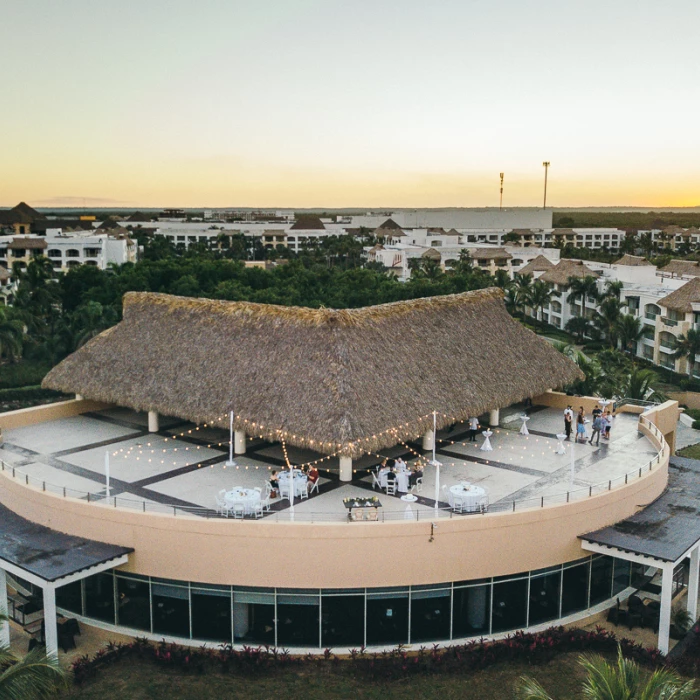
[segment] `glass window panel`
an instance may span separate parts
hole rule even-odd
[[[118,624],[123,626],[150,631],[151,627],[150,620],[150,610],[149,583],[142,580],[117,576],[117,584],[118,606]]]
[[[192,621],[192,638],[202,640],[224,642],[231,642],[231,591],[212,590],[208,591],[193,589],[191,593]]]
[[[450,633],[450,590],[444,589],[435,589],[431,590],[421,590],[411,594],[411,643],[443,639],[449,639]]]
[[[485,635],[489,633],[491,594],[491,584],[455,589],[453,593],[453,638]]]
[[[613,557],[601,556],[592,560],[590,595],[590,605],[592,606],[608,599],[612,596],[612,587]]]
[[[265,604],[270,604],[274,605],[275,599],[274,591],[270,589],[256,589],[252,588],[248,589],[240,588],[234,588],[234,598],[235,602],[240,603]]]
[[[233,615],[234,629],[234,641],[259,643],[263,644],[274,645],[275,641],[275,607],[274,592],[270,592],[270,589],[234,589]]]
[[[589,572],[590,562],[588,561],[582,564],[564,569],[563,573],[562,616],[565,616],[588,608],[588,592]]]
[[[630,579],[631,571],[630,562],[620,559],[614,559],[613,595],[616,595],[626,589],[630,584]]]
[[[153,631],[160,634],[189,638],[190,634],[189,589],[178,586],[167,585],[154,583],[152,587]]]
[[[113,624],[115,620],[114,589],[114,576],[110,573],[101,573],[89,577],[85,579],[85,601],[86,615],[93,618]]]
[[[60,607],[80,615],[82,614],[82,588],[81,581],[74,582],[60,587],[56,589],[56,605]]]
[[[319,598],[311,596],[294,596],[278,596],[277,611],[277,645],[302,646],[319,646]]]
[[[367,645],[396,644],[406,644],[408,640],[408,592],[404,589],[395,590],[393,594],[386,590],[374,590],[371,595],[368,590],[367,603]]]
[[[329,647],[340,646],[357,647],[364,645],[364,595],[348,595],[344,596],[334,595],[327,596],[324,590],[322,602],[322,647]]]
[[[535,625],[559,618],[559,605],[561,586],[561,570],[531,578],[529,600],[529,625]]]
[[[528,579],[519,579],[494,583],[493,594],[492,631],[497,632],[522,628],[526,623],[527,589]]]

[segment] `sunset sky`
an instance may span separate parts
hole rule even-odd
[[[638,205],[651,207],[700,205],[700,61],[697,47],[700,7],[698,0],[501,0],[60,0],[0,0],[3,40],[0,44],[0,204],[67,205],[163,206],[356,207],[498,206],[498,172],[506,172],[504,205],[538,206],[542,200],[543,160],[551,161],[548,203],[554,206]]]

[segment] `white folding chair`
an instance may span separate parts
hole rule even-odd
[[[279,480],[279,489],[280,497],[289,499],[290,495],[290,486],[288,480]]]
[[[307,481],[305,480],[296,491],[296,495],[300,500],[307,499],[309,495],[307,487]]]
[[[387,480],[387,482],[386,491],[387,495],[395,495],[396,493],[396,480]]]
[[[411,487],[411,491],[420,493],[422,491],[423,485],[423,477],[418,477],[416,480],[415,484]]]
[[[233,514],[233,517],[237,519],[243,519],[245,515],[245,505],[242,503],[234,503],[230,510]]]
[[[263,511],[263,501],[259,501],[254,504],[253,509],[253,513],[256,518],[262,518],[264,514]]]
[[[228,517],[229,512],[228,507],[225,502],[223,498],[218,495],[216,497],[217,513],[224,516],[224,517]]]
[[[311,494],[315,491],[319,494],[320,477],[316,479],[316,480],[312,485],[308,493]]]
[[[372,486],[373,490],[377,487],[382,488],[380,483],[376,476],[375,472],[371,472],[372,482]]]

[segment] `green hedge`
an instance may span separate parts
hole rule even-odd
[[[51,368],[50,364],[36,362],[29,360],[24,360],[15,364],[10,364],[0,365],[0,389],[33,386],[38,386]]]
[[[41,400],[46,399],[59,398],[63,396],[60,392],[47,389],[43,389],[39,384],[34,386],[28,386],[5,389],[0,389],[0,402]]]

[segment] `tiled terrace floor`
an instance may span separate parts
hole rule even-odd
[[[0,459],[27,474],[35,485],[45,481],[49,490],[83,498],[88,491],[97,503],[105,503],[105,453],[110,453],[111,499],[117,498],[117,506],[160,511],[171,509],[179,516],[189,509],[201,516],[215,517],[215,497],[222,488],[263,486],[271,471],[286,466],[282,446],[258,440],[249,441],[247,455],[236,458],[237,468],[225,467],[228,456],[228,432],[201,428],[174,418],[162,418],[159,434],[148,434],[146,415],[119,408],[113,409],[6,431],[0,450]],[[616,417],[610,441],[601,440],[599,447],[580,444],[574,446],[574,467],[572,479],[570,446],[564,455],[556,454],[556,434],[564,424],[559,410],[534,407],[529,423],[530,437],[520,436],[518,419],[497,430],[491,438],[493,452],[481,452],[482,436],[474,443],[466,443],[466,425],[460,424],[438,434],[437,458],[441,463],[440,485],[448,488],[464,480],[485,487],[492,510],[519,509],[551,504],[581,497],[624,482],[624,475],[644,466],[656,455],[652,444],[637,432],[637,416],[624,414]],[[344,497],[372,495],[371,480],[368,470],[382,459],[374,454],[352,464],[356,471],[352,484],[338,481],[338,460],[333,458],[318,464],[321,471],[320,493],[294,505],[294,520],[345,520]],[[381,517],[385,519],[435,517],[435,468],[425,467],[424,485],[416,503],[408,504],[396,496],[378,495],[382,501]],[[410,464],[420,460],[424,465],[432,455],[425,455],[417,442],[381,451],[390,459],[400,455]],[[265,518],[289,520],[289,501],[277,499]],[[290,447],[287,454],[294,465],[320,458],[318,454]],[[450,514],[445,489],[441,488],[438,503],[442,518]]]

